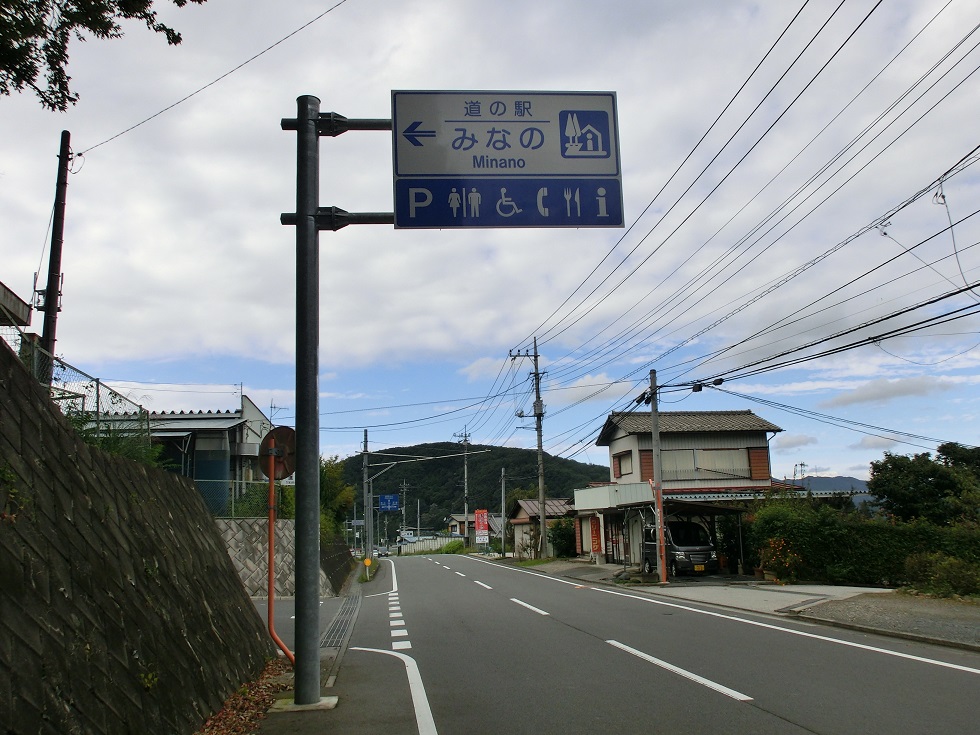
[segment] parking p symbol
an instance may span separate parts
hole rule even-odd
[[[408,192],[409,196],[409,218],[415,218],[417,209],[423,208],[430,205],[432,201],[432,195],[431,191],[425,188],[409,188]]]

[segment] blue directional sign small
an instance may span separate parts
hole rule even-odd
[[[393,91],[392,100],[395,228],[609,227],[624,227],[623,201],[615,92],[449,92]]]
[[[399,511],[399,496],[396,494],[387,494],[385,495],[379,495],[379,511]]]

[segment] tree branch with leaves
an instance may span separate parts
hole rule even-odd
[[[5,0],[0,6],[0,94],[8,95],[30,89],[34,91],[43,107],[61,112],[78,101],[79,95],[71,90],[71,78],[68,73],[69,45],[72,39],[83,42],[88,35],[101,39],[119,38],[124,35],[120,21],[140,20],[153,32],[163,34],[170,46],[181,43],[181,33],[158,21],[152,0]],[[179,8],[190,2],[201,4],[207,0],[170,0]]]

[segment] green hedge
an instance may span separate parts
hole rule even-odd
[[[464,541],[460,539],[456,539],[446,543],[440,548],[438,553],[449,554],[460,554],[465,553],[465,548]]]
[[[918,521],[905,524],[866,519],[855,513],[842,512],[827,506],[814,505],[807,501],[784,501],[771,502],[759,509],[752,521],[749,537],[752,549],[760,551],[761,565],[771,567],[789,581],[802,579],[840,584],[903,585],[911,583],[907,560],[915,555],[941,554],[975,568],[980,567],[980,530],[953,526],[940,526]]]

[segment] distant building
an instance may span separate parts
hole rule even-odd
[[[520,499],[513,504],[508,512],[508,522],[514,527],[514,553],[518,556],[536,556],[535,538],[540,538],[540,502],[536,499]],[[571,498],[545,498],[545,527],[562,517],[575,517],[575,508]],[[554,556],[554,549],[549,540],[546,546],[545,557]]]
[[[454,514],[449,517],[447,530],[450,535],[463,537],[467,533],[464,529],[464,514]],[[489,534],[490,538],[499,538],[501,523],[501,518],[500,514],[496,514],[488,513],[488,518]],[[467,514],[468,539],[475,539],[475,513],[472,511]]]
[[[713,494],[723,490],[761,490],[770,488],[769,435],[783,430],[748,410],[736,411],[714,411],[660,412],[659,417],[664,492],[679,493]],[[610,481],[616,483],[645,482],[652,478],[653,469],[652,454],[651,417],[649,411],[614,413],[608,417],[595,444],[608,447],[610,462]]]
[[[200,411],[151,413],[149,417],[151,438],[163,446],[163,457],[169,469],[194,480],[213,515],[222,516],[231,514],[235,501],[244,495],[250,483],[266,481],[259,465],[259,447],[263,438],[272,428],[271,420],[246,396],[242,395],[240,409],[228,411]]]
[[[774,488],[770,471],[769,438],[782,429],[748,410],[735,411],[714,411],[660,412],[659,417],[663,498],[671,501],[667,513],[684,514],[683,501],[698,503],[689,510],[712,528],[711,503],[759,497]],[[607,419],[595,444],[609,448],[610,483],[574,491],[577,517],[577,539],[580,553],[593,554],[611,563],[631,561],[638,564],[642,548],[643,528],[653,523],[654,498],[651,482],[653,478],[652,421],[649,411],[613,412]]]

